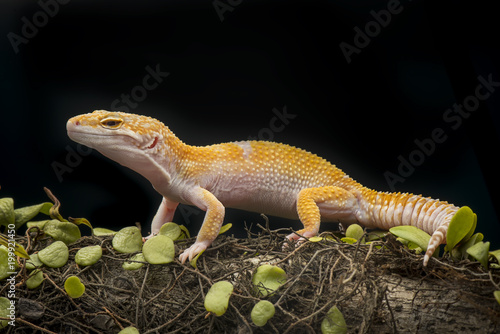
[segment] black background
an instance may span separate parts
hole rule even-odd
[[[0,150],[0,197],[14,197],[17,207],[47,201],[42,187],[49,187],[61,201],[63,216],[86,217],[95,225],[118,228],[140,222],[145,226],[145,233],[161,199],[145,179],[95,152],[67,161],[70,150],[83,149],[67,138],[65,126],[68,117],[98,109],[111,109],[112,102],[141,84],[149,66],[171,74],[130,111],[155,117],[164,122],[186,143],[200,145],[247,139],[270,127],[274,108],[296,115],[281,131],[273,133],[273,140],[304,148],[328,159],[364,185],[386,191],[392,190],[384,175],[387,171],[397,174],[400,155],[406,159],[418,149],[414,141],[428,139],[435,128],[442,128],[447,138],[402,182],[394,184],[396,191],[412,192],[471,207],[479,216],[478,228],[496,248],[500,247],[498,212],[498,172],[500,87],[454,131],[443,119],[445,111],[475,93],[479,75],[500,83],[498,24],[495,10],[478,2],[443,1],[401,1],[385,26],[373,31],[369,42],[347,61],[339,45],[343,42],[354,45],[355,28],[377,27],[373,16],[398,1],[256,1],[89,1],[25,1],[9,0],[0,4]],[[244,223],[264,222],[258,214],[229,210],[225,221],[233,223],[233,234],[241,230]],[[196,234],[203,217],[202,213],[185,206],[175,216],[175,222],[186,224]],[[12,37],[26,34],[26,22],[38,22],[37,32],[15,47]],[[298,223],[271,218],[271,227],[288,226],[298,227]],[[57,174],[54,165],[64,165],[72,170]],[[44,6],[51,11],[44,22]]]

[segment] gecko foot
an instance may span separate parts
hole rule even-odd
[[[205,242],[195,242],[194,244],[185,250],[184,251],[184,252],[179,255],[179,259],[183,265],[189,258],[189,262],[190,261],[197,255],[205,250],[206,250],[209,245],[209,243]]]
[[[307,238],[313,237],[317,234],[313,232],[303,231],[298,231],[298,232],[287,235],[285,239],[285,243],[283,245],[283,249],[285,249],[289,247],[290,243],[286,241],[297,241],[296,245],[298,245],[307,240]]]
[[[154,234],[152,233],[147,236],[142,238],[143,243],[144,242],[149,239],[157,235],[156,233]]]

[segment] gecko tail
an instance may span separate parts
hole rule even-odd
[[[450,222],[446,222],[446,223],[438,227],[433,233],[429,241],[428,246],[426,252],[424,256],[423,265],[424,267],[427,266],[428,262],[435,252],[439,246],[440,245],[446,241],[446,234],[448,229],[449,223]]]
[[[360,205],[358,221],[368,222],[369,227],[374,227],[388,230],[393,227],[398,226],[404,226],[408,225],[416,227],[432,235],[431,236],[424,258],[423,263],[425,267],[441,243],[446,243],[446,236],[450,222],[453,217],[460,208],[445,201],[408,193],[385,193],[365,189]]]

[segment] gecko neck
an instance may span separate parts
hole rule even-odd
[[[145,158],[136,164],[127,166],[142,175],[151,182],[154,188],[158,190],[169,186],[172,180],[175,176],[184,157],[191,147],[184,143],[169,130],[166,126],[161,132],[158,142],[150,151],[144,153]]]

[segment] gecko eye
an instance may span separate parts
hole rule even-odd
[[[114,130],[120,128],[123,123],[123,120],[118,118],[107,118],[100,121],[101,126],[102,126],[105,128]]]

